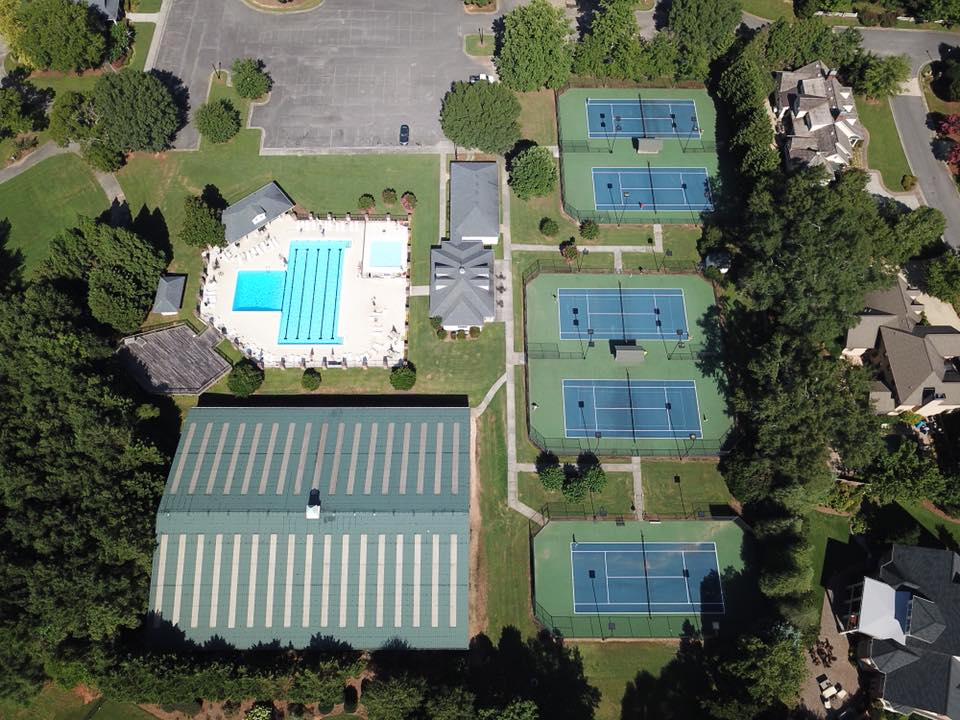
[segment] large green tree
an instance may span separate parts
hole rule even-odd
[[[949,251],[930,263],[927,272],[927,283],[929,292],[939,298],[954,305],[954,307],[960,309],[960,254],[954,251]]]
[[[938,501],[945,491],[945,481],[936,464],[911,437],[901,440],[894,451],[881,454],[873,465],[864,473],[864,478],[867,482],[865,493],[870,500],[881,505],[895,501],[910,502],[918,502],[924,500]]]
[[[532,0],[528,4],[518,6],[503,17],[503,32],[498,52],[494,59],[501,81],[512,89],[520,91],[534,91],[545,87],[555,89],[562,87],[569,77],[571,71],[572,53],[569,24],[562,9],[553,7],[547,0]]]
[[[727,50],[733,42],[734,32],[741,19],[741,8],[738,0],[674,0],[669,7],[668,25],[670,30],[677,38],[681,49],[680,58],[680,71],[683,76],[693,79],[706,79],[709,63]]]
[[[549,149],[541,146],[532,146],[519,153],[511,162],[508,181],[510,186],[519,198],[525,200],[535,197],[541,197],[549,194],[555,189],[557,182],[557,168],[552,154]]]
[[[210,206],[202,196],[187,196],[184,201],[184,220],[181,226],[179,237],[180,241],[187,245],[198,247],[216,246],[221,248],[225,243],[225,229],[221,221],[220,212]]]
[[[444,98],[441,110],[441,126],[446,136],[457,145],[468,148],[475,148],[488,153],[501,154],[512,148],[520,137],[519,123],[520,105],[515,95],[500,83],[479,82],[474,84],[457,82]]]
[[[72,141],[80,141],[89,139],[94,134],[94,117],[93,110],[90,100],[80,92],[70,91],[64,91],[57,94],[49,115],[49,131],[52,138],[58,145],[65,147]]]
[[[848,72],[854,88],[858,92],[875,99],[883,99],[900,94],[902,85],[906,82],[910,75],[910,58],[905,55],[881,56],[871,53],[861,53],[853,62]]]
[[[158,78],[150,74],[126,68],[118,73],[108,73],[101,76],[96,83],[93,94],[93,100],[99,135],[105,144],[124,153],[138,150],[159,151],[168,147],[178,126],[178,112],[171,93]]]
[[[625,78],[629,76],[631,62],[630,58],[639,52],[638,29],[634,12],[635,3],[630,0],[602,0],[599,7],[595,12],[589,30],[575,47],[573,68],[576,74],[600,78],[610,77]]]
[[[17,89],[10,87],[0,88],[0,139],[27,131],[32,127],[32,120],[24,110],[22,97]]]
[[[96,15],[85,2],[75,2],[71,0],[30,0],[21,4],[15,19],[20,32],[15,39],[15,51],[35,67],[65,72],[95,67],[102,62],[106,48],[106,41],[102,27],[98,26]]]

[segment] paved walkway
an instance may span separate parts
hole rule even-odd
[[[449,165],[448,164],[446,152],[440,152],[440,159],[439,196],[439,238],[448,237],[446,233],[446,218],[447,214],[446,195]]]
[[[132,21],[153,22],[156,26],[149,51],[146,58],[144,70],[149,71],[155,67],[157,58],[162,41],[167,22],[170,7],[174,4],[173,0],[167,0],[162,3],[161,10],[157,13],[132,13],[127,15]]]
[[[418,297],[429,296],[430,286],[428,285],[421,285],[417,286],[411,286],[409,294],[410,297]]]
[[[94,171],[95,178],[107,196],[108,200],[112,202],[116,201],[122,204],[125,200],[125,196],[121,187],[114,174],[97,171]]]
[[[656,230],[659,226],[654,226],[655,230],[655,240],[653,245],[578,245],[579,249],[591,253],[612,253],[616,254],[629,253],[647,253],[662,252],[663,244],[662,233],[658,234]],[[518,252],[556,252],[559,256],[559,245],[537,244],[516,244],[512,249]]]
[[[23,159],[0,170],[0,184],[8,181],[43,161],[51,157],[77,151],[76,148],[72,147],[63,148],[52,142],[48,142],[32,152],[32,153]]]

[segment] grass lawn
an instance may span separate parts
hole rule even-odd
[[[148,720],[153,717],[133,704],[101,699],[85,705],[71,692],[59,686],[50,684],[26,706],[20,707],[5,701],[0,701],[0,720],[87,720],[92,717],[98,720]]]
[[[482,44],[478,34],[471,34],[464,37],[465,53],[472,56],[493,56],[495,45],[495,39],[492,34],[484,35]]]
[[[412,284],[429,283],[429,247],[438,241],[438,193],[439,163],[436,156],[428,155],[338,155],[306,157],[259,155],[260,131],[243,129],[233,140],[220,146],[204,142],[198,152],[136,153],[117,175],[135,217],[142,209],[152,213],[158,209],[163,220],[156,223],[159,235],[169,234],[173,255],[170,271],[187,273],[189,277],[181,317],[192,314],[193,298],[197,297],[201,265],[200,250],[180,243],[177,237],[183,216],[183,199],[189,194],[199,194],[207,183],[215,185],[228,202],[236,200],[275,179],[300,206],[321,214],[355,212],[359,195],[370,192],[379,200],[375,212],[401,212],[399,205],[388,209],[379,199],[382,189],[392,187],[400,194],[409,190],[416,194],[419,203],[412,222]],[[211,98],[229,98],[246,118],[248,104],[222,82],[214,82]]]
[[[930,81],[926,79],[921,79],[921,84],[923,91],[925,100],[930,111],[946,115],[956,113],[960,113],[960,101],[949,101],[941,98],[934,92]]]
[[[31,169],[0,185],[0,218],[6,217],[12,225],[8,248],[23,252],[25,271],[33,270],[47,255],[50,240],[59,232],[75,225],[78,215],[97,216],[109,207],[108,201],[92,172],[80,158],[70,153],[47,159]]]
[[[478,421],[477,434],[480,492],[480,508],[482,519],[480,541],[479,582],[475,590],[485,594],[486,632],[494,642],[499,638],[503,627],[516,626],[525,637],[537,632],[532,615],[530,593],[530,562],[527,520],[507,506],[506,480],[506,389],[501,388]]]
[[[945,545],[949,544],[948,538],[952,538],[954,545],[960,545],[960,523],[952,522],[937,515],[918,503],[901,503],[904,509],[917,520],[917,522],[930,532],[933,536],[939,538]]]
[[[601,493],[591,494],[580,503],[586,507],[587,512],[595,514],[602,508],[612,515],[622,514],[632,516],[634,499],[632,473],[608,472],[606,486]],[[562,503],[566,502],[561,491],[547,491],[536,473],[518,473],[519,499],[534,509],[538,510],[548,503]]]
[[[621,703],[628,683],[634,681],[638,673],[644,671],[657,677],[664,667],[676,657],[677,645],[671,642],[642,642],[620,643],[578,642],[576,645],[582,657],[585,675],[589,683],[601,691],[601,700],[595,714],[595,720],[621,720]]]
[[[526,411],[526,397],[524,381],[525,367],[519,365],[514,367],[515,379],[516,406],[520,415],[516,424],[516,434],[517,456],[518,462],[525,463],[534,463],[541,452],[529,439],[526,427],[525,415]]]
[[[727,506],[732,498],[723,478],[719,472],[715,461],[673,461],[644,459],[641,467],[644,495],[644,508],[646,512],[668,514],[686,514],[699,510],[707,511],[710,506]],[[676,475],[681,478],[680,483],[675,482]]]
[[[154,13],[160,11],[162,4],[162,0],[136,0],[134,12],[143,13]]]
[[[794,19],[793,3],[782,0],[746,0],[742,4],[742,9],[746,12],[762,18],[773,20],[777,19],[782,16],[788,19]]]
[[[860,118],[871,136],[866,151],[866,161],[868,167],[879,171],[887,188],[894,191],[902,191],[901,180],[904,175],[910,174],[910,170],[893,117],[888,100],[873,101],[859,95],[856,100]]]
[[[813,578],[814,586],[819,585],[822,576],[828,539],[833,539],[844,544],[848,543],[849,535],[849,517],[840,516],[813,511],[807,517],[805,529],[811,544],[811,563],[814,571]],[[819,598],[817,611],[819,614]]]
[[[134,23],[135,37],[132,57],[128,65],[130,68],[141,71],[144,69],[145,63],[156,27],[154,23]]]
[[[542,90],[537,92],[517,93],[521,108],[520,124],[522,137],[535,142],[540,145],[557,145],[557,131],[555,102],[553,90]]]

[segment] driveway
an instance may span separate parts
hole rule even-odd
[[[917,82],[912,82],[905,94],[891,98],[890,103],[899,134],[912,171],[917,178],[927,204],[940,210],[947,217],[946,241],[955,248],[960,248],[960,198],[955,181],[944,164],[934,157],[932,147],[934,133],[928,126],[928,111],[923,98],[919,93]],[[940,58],[942,48],[952,44],[960,44],[960,36],[934,31],[868,29],[858,28],[862,35],[864,48],[881,55],[906,54],[911,58],[912,75],[916,76],[923,65]]]
[[[189,91],[192,109],[205,101],[212,71],[219,62],[227,69],[236,58],[249,56],[263,59],[275,83],[268,103],[254,107],[250,124],[265,129],[262,144],[264,152],[322,152],[339,149],[398,149],[399,124],[411,125],[410,150],[435,146],[444,141],[438,119],[441,99],[453,81],[464,79],[483,66],[462,53],[462,35],[490,22],[487,15],[480,22],[463,12],[462,4],[429,0],[328,0],[318,9],[303,13],[263,13],[251,9],[238,0],[167,0],[171,5],[155,67],[172,73],[181,79]],[[181,131],[174,145],[179,148],[196,148],[199,137],[191,124]]]

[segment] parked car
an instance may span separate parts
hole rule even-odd
[[[402,146],[407,146],[409,142],[409,127],[407,124],[403,124],[400,126],[399,137],[399,144]]]
[[[485,74],[480,74],[476,75],[470,76],[469,80],[471,84],[479,82],[485,82],[494,83],[495,79],[491,75]]]

